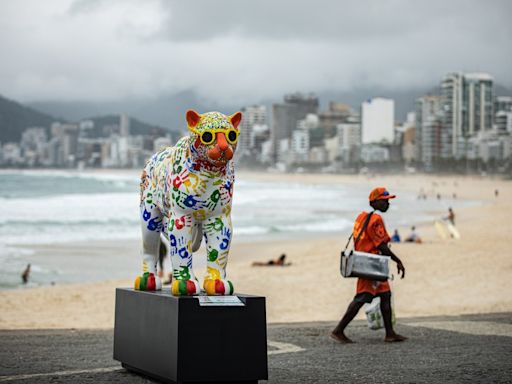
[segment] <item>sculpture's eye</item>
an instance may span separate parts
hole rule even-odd
[[[238,136],[238,134],[236,130],[230,130],[227,135],[227,141],[231,144],[232,144],[236,143]]]
[[[210,132],[206,131],[208,132],[203,132],[201,135],[201,141],[206,145],[212,144],[214,140],[214,136],[212,132]]]

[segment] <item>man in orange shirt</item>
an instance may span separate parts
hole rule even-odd
[[[349,305],[345,314],[329,337],[340,343],[352,343],[352,340],[345,336],[344,331],[347,326],[357,314],[364,303],[370,303],[374,297],[379,296],[381,300],[380,306],[386,331],[385,342],[396,342],[405,340],[406,337],[399,335],[393,330],[391,308],[391,290],[388,282],[374,281],[358,277],[356,294],[353,301]],[[369,213],[365,212],[361,212],[355,221],[353,233],[354,239],[358,239],[354,246],[355,250],[363,252],[390,256],[392,260],[397,263],[398,272],[403,279],[405,275],[405,269],[400,259],[389,249],[388,245],[390,238],[385,228],[383,220],[381,216],[375,212],[372,214],[366,227],[360,236],[359,235],[368,217]],[[377,211],[386,212],[389,207],[389,199],[397,197],[390,194],[384,187],[379,187],[372,190],[369,196],[370,206]]]

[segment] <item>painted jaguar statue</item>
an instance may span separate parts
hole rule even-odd
[[[200,293],[200,285],[193,271],[193,253],[199,248],[203,234],[205,239],[207,258],[207,273],[204,279],[203,288],[208,295],[231,295],[234,291],[233,285],[226,277],[226,268],[233,231],[231,220],[231,209],[234,181],[233,157],[239,136],[239,126],[242,116],[240,112],[227,116],[218,112],[210,112],[201,114],[189,109],[186,114],[189,135],[182,138],[172,147],[168,147],[153,155],[146,164],[141,177],[140,204],[143,244],[143,274],[135,279],[135,290],[161,290],[161,282],[156,273],[161,232],[169,242],[169,252],[172,265],[173,275],[171,290],[174,296],[193,295]]]

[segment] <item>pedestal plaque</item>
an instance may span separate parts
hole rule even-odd
[[[236,295],[243,302],[244,306],[201,306],[197,297],[173,297],[169,290],[154,292],[136,291],[132,289],[117,288],[116,295],[114,341],[114,358],[122,363],[123,367],[168,383],[207,382],[253,382],[268,380],[265,298],[247,295]]]

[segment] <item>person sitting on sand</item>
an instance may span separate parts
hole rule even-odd
[[[397,229],[396,228],[392,236],[391,237],[391,242],[397,242],[397,243],[401,241],[401,239]]]
[[[405,242],[422,243],[422,241],[416,231],[416,227],[414,226],[411,227],[411,232],[407,237],[405,240]]]
[[[287,266],[292,264],[290,262],[286,263],[285,261],[286,257],[286,254],[282,254],[277,260],[270,260],[267,262],[254,262],[253,261],[252,266]]]
[[[329,336],[338,343],[353,343],[344,333],[344,330],[357,314],[365,302],[370,304],[375,297],[380,297],[381,303],[380,305],[386,332],[384,342],[398,342],[406,340],[407,338],[398,334],[394,331],[392,321],[391,298],[391,291],[388,281],[375,281],[358,277],[356,294],[339,323]],[[362,211],[357,218],[354,225],[353,234],[355,240],[354,247],[356,251],[385,255],[388,256],[397,263],[398,272],[403,279],[405,275],[405,268],[401,261],[390,249],[388,245],[390,238],[385,228],[383,220],[381,216],[375,212],[371,214]],[[369,202],[371,207],[375,210],[386,212],[389,207],[389,199],[397,197],[391,194],[383,187],[373,189],[369,196]],[[368,218],[370,220],[366,224],[366,228],[363,227]]]

